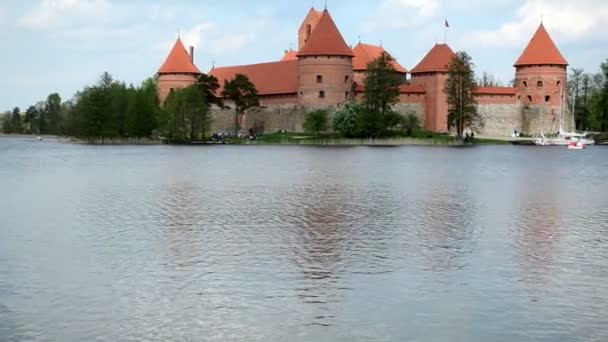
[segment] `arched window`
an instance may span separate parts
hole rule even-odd
[[[523,86],[525,87],[529,86],[528,85],[527,81],[523,81]]]
[[[537,87],[543,87],[543,82],[539,80],[537,83]]]

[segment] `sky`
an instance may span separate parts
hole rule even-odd
[[[116,79],[137,85],[146,78],[154,75],[164,60],[179,33],[185,44],[195,46],[195,62],[202,71],[207,71],[213,66],[239,65],[280,60],[286,49],[297,47],[297,30],[312,5],[322,10],[325,1],[268,0],[0,0],[0,40],[2,47],[0,58],[0,110],[7,110],[17,106],[24,108],[46,98],[51,92],[58,92],[64,100],[71,99],[80,88],[95,83],[105,70]],[[608,57],[608,38],[604,25],[608,20],[608,0],[327,0],[328,8],[347,42],[354,45],[359,41],[384,46],[405,68],[412,69],[436,42],[444,42],[444,21],[448,21],[447,43],[456,51],[467,51],[472,57],[478,73],[489,72],[506,84],[514,78],[514,64],[542,20],[571,66],[595,73]]]

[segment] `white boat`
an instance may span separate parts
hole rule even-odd
[[[534,144],[541,146],[569,146],[572,142],[584,144],[585,146],[590,145],[594,145],[596,142],[585,133],[566,132],[561,129],[557,136],[558,137],[550,138],[546,137],[542,131],[540,135],[534,138]]]
[[[560,107],[559,128],[559,132],[556,137],[552,137],[550,138],[546,137],[542,131],[540,133],[538,136],[534,137],[534,143],[539,146],[570,146],[571,142],[580,143],[585,146],[590,145],[594,145],[596,142],[585,133],[568,132],[564,131],[562,125],[563,107],[562,102],[564,94],[563,90],[559,90],[562,95],[560,97]]]
[[[39,141],[44,139],[40,136],[38,136],[37,140],[39,140]]]

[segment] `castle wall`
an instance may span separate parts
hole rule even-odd
[[[516,129],[520,132],[522,132],[523,126],[521,107],[517,104],[513,102],[509,103],[501,103],[485,101],[479,101],[478,108],[478,112],[483,121],[484,125],[479,128],[479,133],[483,135],[496,136],[508,136]]]

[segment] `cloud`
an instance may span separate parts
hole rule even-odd
[[[579,0],[575,2],[568,0],[526,0],[518,10],[516,19],[505,23],[495,30],[471,32],[461,41],[465,46],[474,44],[486,47],[518,47],[524,45],[529,39],[538,26],[542,17],[545,25],[556,40],[563,41],[575,41],[594,38],[605,39],[603,25],[608,19],[608,3],[604,0]]]
[[[101,17],[110,12],[111,5],[109,0],[42,0],[39,4],[28,12],[18,20],[19,25],[25,28],[33,30],[49,30],[64,25],[69,19],[79,21],[89,20]]]
[[[204,22],[196,25],[185,31],[180,35],[185,45],[190,45],[217,55],[230,52],[237,51],[247,46],[256,41],[259,32],[266,24],[262,21],[252,23],[249,27],[247,31],[241,32],[234,32],[228,31],[219,26],[214,22]]]
[[[362,32],[370,32],[382,29],[389,29],[410,28],[418,26],[426,22],[437,14],[441,8],[441,6],[438,0],[383,0],[375,11],[373,11],[372,15],[364,24],[362,28]]]

